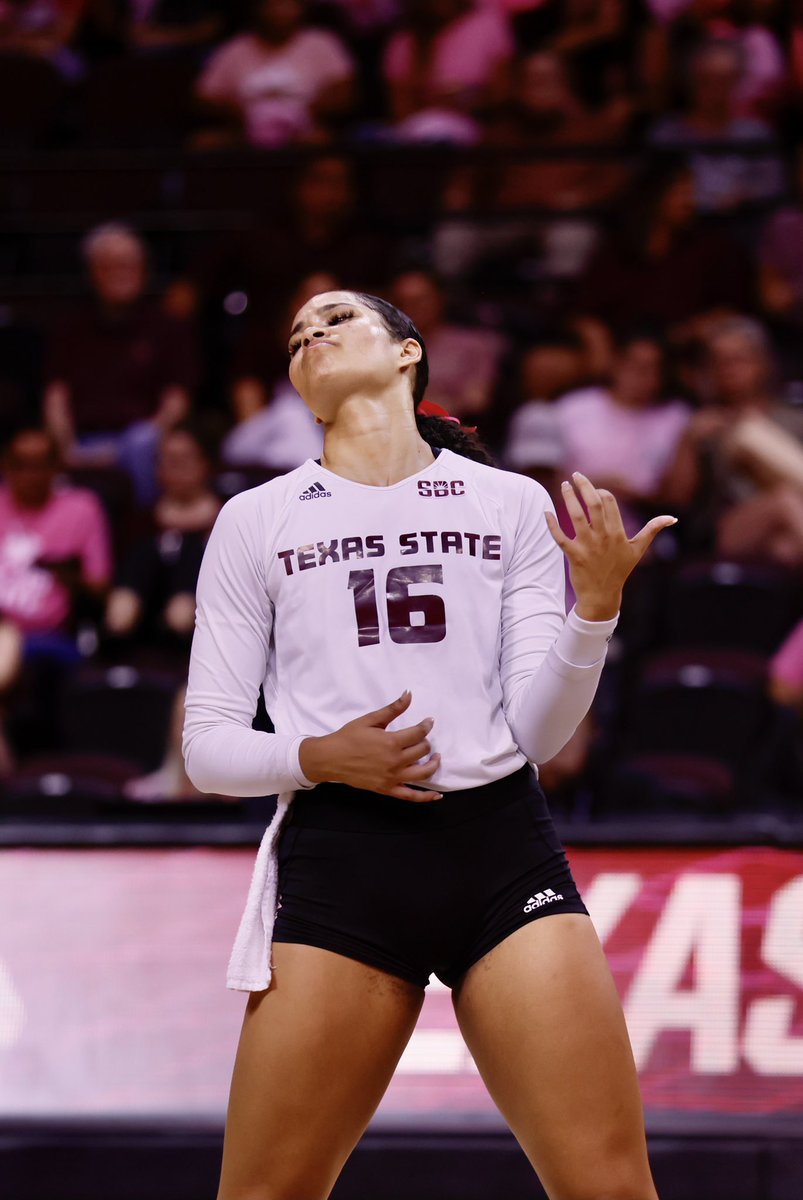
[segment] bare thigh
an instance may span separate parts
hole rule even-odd
[[[219,1200],[325,1200],[345,1163],[377,1107],[413,1030],[423,1002],[424,989],[359,962],[314,946],[279,943],[273,945],[274,975],[269,989],[249,996],[234,1067],[226,1127]]]
[[[618,994],[591,920],[581,914],[555,914],[541,918],[514,932],[469,970],[452,996],[461,1031],[490,1093],[553,1200],[657,1200],[647,1158],[641,1102],[634,1062]]]

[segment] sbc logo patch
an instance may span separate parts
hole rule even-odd
[[[417,483],[418,491],[421,496],[430,497],[460,496],[465,494],[465,486],[464,481],[460,480],[443,481],[419,480]]]

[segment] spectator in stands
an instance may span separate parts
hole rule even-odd
[[[508,67],[514,51],[512,32],[504,14],[494,7],[483,7],[471,0],[403,0],[403,25],[391,38],[385,51],[384,70],[396,135],[403,139],[451,141],[469,143],[478,139],[481,119],[505,98]]]
[[[747,204],[775,199],[782,193],[784,183],[782,165],[771,153],[750,156],[735,149],[733,154],[715,155],[698,148],[708,142],[772,142],[769,127],[758,119],[738,116],[738,91],[744,76],[744,64],[738,44],[722,39],[712,39],[699,46],[693,53],[689,67],[689,102],[685,113],[661,118],[652,130],[651,139],[655,145],[672,146],[689,151],[695,186],[696,205],[703,212],[729,212]]]
[[[723,557],[754,558],[800,568],[803,559],[803,408],[782,402],[776,392],[777,379],[771,346],[763,326],[748,318],[730,318],[719,323],[708,337],[709,387],[705,406],[693,417],[680,444],[670,474],[670,501],[688,508],[692,517],[709,525],[716,552]]]
[[[625,131],[625,115],[617,108],[599,110],[593,114],[578,97],[563,58],[554,51],[538,51],[526,55],[517,62],[511,104],[488,129],[486,144],[504,147],[594,145],[615,143]],[[501,170],[496,169],[490,197],[493,207],[500,209],[530,205],[546,206],[562,209],[587,207],[608,199],[623,183],[621,169],[596,161],[569,161],[501,163]]]
[[[220,509],[220,501],[210,487],[212,464],[210,456],[202,441],[190,425],[182,424],[165,434],[160,447],[158,473],[161,492],[152,512],[153,529],[133,544],[121,565],[115,585],[107,600],[105,622],[107,630],[116,637],[127,637],[138,633],[159,637],[166,633],[187,648],[194,624],[196,583],[206,540]]]
[[[272,147],[300,141],[321,140],[336,122],[345,118],[355,105],[354,62],[344,43],[332,32],[309,27],[305,22],[306,4],[301,0],[256,0],[251,30],[233,37],[212,54],[196,84],[196,94],[204,109],[223,123],[210,141],[224,141],[243,136],[254,145]]]
[[[779,33],[780,4],[775,0],[648,0],[658,20],[667,31],[671,60],[681,61],[688,56],[688,52],[703,41],[715,38],[731,42],[738,49],[743,66],[740,82],[735,95],[736,113],[741,116],[771,116],[782,93],[787,70],[782,38]]]
[[[761,304],[768,316],[790,323],[799,331],[803,328],[803,144],[797,147],[796,164],[797,203],[778,208],[769,218],[764,228],[759,247]]]
[[[10,441],[3,460],[4,483],[0,487],[0,612],[21,630],[30,649],[46,644],[73,654],[75,649],[70,637],[76,602],[86,597],[98,599],[105,594],[111,573],[109,532],[106,517],[95,494],[79,487],[57,486],[61,463],[57,442],[44,430],[31,428],[18,432]]]
[[[635,332],[619,340],[610,385],[587,387],[559,398],[552,408],[563,447],[562,479],[577,469],[591,478],[595,486],[611,490],[618,500],[625,526],[631,534],[639,529],[646,516],[663,503],[667,472],[691,413],[686,405],[678,400],[666,400],[666,369],[664,345],[652,334]]]
[[[287,378],[287,359],[286,332],[294,315],[312,296],[337,289],[340,285],[336,276],[318,272],[306,277],[295,287],[283,306],[276,330],[281,338],[281,357],[276,344],[274,353],[264,345],[279,338],[261,331],[262,352],[240,357],[238,372],[232,382],[231,399],[236,424],[224,440],[221,450],[221,459],[228,466],[262,466],[275,471],[292,469],[308,458],[319,458],[323,443],[322,430]]]
[[[94,494],[84,489],[57,485],[61,464],[57,443],[45,430],[32,428],[18,431],[9,442],[3,458],[4,483],[0,488],[0,727],[0,774],[7,773],[13,763],[4,732],[5,701],[21,676],[27,680],[38,737],[46,742],[54,736],[55,691],[63,677],[79,660],[74,626],[81,611],[91,612],[104,596],[111,576],[110,536],[106,516]]]
[[[70,464],[117,463],[131,474],[139,500],[146,504],[155,498],[155,455],[161,434],[187,416],[199,369],[191,327],[163,313],[158,304],[146,297],[147,269],[145,245],[130,227],[115,222],[94,228],[84,240],[83,249],[92,291],[91,303],[64,320],[53,334],[47,366],[44,402],[45,424]]]
[[[216,317],[227,298],[238,293],[248,304],[247,327],[242,355],[264,361],[266,350],[265,324],[275,325],[277,310],[284,311],[288,295],[296,290],[299,280],[313,273],[335,274],[361,290],[372,290],[387,260],[386,243],[367,227],[350,158],[326,152],[300,165],[281,211],[266,213],[256,226],[214,245],[192,266],[190,276],[169,291],[171,308],[177,298],[182,312],[194,312],[200,306]],[[286,328],[280,328],[278,364],[283,372],[286,367]]]
[[[648,162],[621,206],[617,228],[597,247],[577,285],[573,304],[580,311],[601,317],[621,332],[643,321],[671,331],[698,316],[723,310],[740,311],[750,307],[752,296],[752,271],[744,249],[719,228],[709,228],[695,209],[693,174],[684,160],[670,160],[666,164]]]
[[[105,622],[107,631],[115,639],[145,639],[160,645],[160,652],[178,652],[179,661],[184,664],[194,626],[196,585],[206,541],[222,504],[211,488],[212,457],[205,441],[190,423],[184,423],[166,434],[160,448],[159,466],[160,496],[152,512],[152,530],[133,543],[123,562],[107,602]],[[198,797],[197,791],[185,776],[180,746],[185,688],[178,689],[166,735],[165,757],[158,770],[127,781],[123,790],[129,799],[144,801]]]
[[[540,253],[549,259],[553,256],[549,246],[560,240],[567,212],[607,202],[621,189],[626,177],[619,163],[595,161],[580,153],[577,158],[540,159],[523,157],[518,151],[560,149],[602,144],[616,145],[624,130],[622,114],[617,108],[592,114],[578,99],[561,57],[550,50],[527,53],[514,66],[511,102],[489,124],[482,141],[485,146],[518,152],[508,157],[501,155],[476,168],[458,169],[447,187],[444,202],[446,209],[459,213],[474,207],[512,214],[504,223],[490,228],[464,219],[444,225],[436,236],[438,263],[450,277],[492,257],[517,256],[532,251],[533,243],[540,243]],[[593,230],[575,218],[571,222],[572,235],[578,244],[568,274],[578,270],[593,240]],[[546,211],[538,218],[520,215],[527,207]]]
[[[68,80],[76,78],[82,71],[81,59],[71,46],[87,5],[87,0],[0,0],[0,55],[8,54],[47,60]]]
[[[83,489],[57,485],[61,464],[57,445],[45,430],[23,427],[14,432],[6,444],[2,460],[3,483],[0,487],[0,776],[13,768],[13,755],[6,737],[6,717],[14,719],[13,737],[20,733],[20,709],[25,708],[25,733],[33,734],[35,746],[51,744],[56,731],[57,689],[65,675],[80,658],[75,636],[78,617],[86,616],[93,620],[111,574],[110,536],[105,514],[94,494]],[[24,681],[25,700],[20,704],[20,680]]]
[[[649,55],[650,13],[644,0],[543,0],[516,16],[515,27],[519,44],[529,50],[550,50],[562,56],[577,86],[583,103],[594,110],[604,108],[614,100],[631,110],[643,82],[645,60]]]
[[[559,396],[574,390],[583,379],[585,355],[579,337],[565,336],[548,340],[523,352],[519,372],[519,391],[522,401],[513,414],[508,430],[503,456],[506,467],[528,474],[546,487],[555,500],[560,495],[558,473],[566,457],[563,438],[555,413],[555,402]]]
[[[425,270],[412,270],[401,273],[392,280],[387,290],[389,300],[410,316],[426,341],[429,366],[429,380],[427,398],[442,406],[450,414],[463,420],[476,417],[488,409],[492,402],[501,361],[506,349],[505,338],[493,330],[458,325],[447,320],[447,298],[442,285],[433,273]]]

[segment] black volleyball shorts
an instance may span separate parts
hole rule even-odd
[[[453,988],[467,969],[507,936],[529,922],[554,913],[586,913],[534,771],[526,765],[512,775],[481,787],[446,793],[441,801],[415,803],[334,783],[296,794],[280,834],[278,846],[278,895],[273,941],[314,945],[364,962],[425,988],[432,973]]]

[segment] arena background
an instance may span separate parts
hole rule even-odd
[[[0,539],[0,1190],[2,1200],[205,1200],[215,1195],[226,1097],[244,998],[224,988],[225,964],[272,797],[244,801],[197,795],[182,772],[177,746],[199,553],[220,501],[316,455],[316,429],[284,381],[288,316],[306,296],[335,285],[387,294],[415,317],[433,354],[432,398],[479,432],[504,467],[528,473],[552,490],[576,467],[615,490],[633,528],[659,511],[681,517],[632,580],[592,716],[541,776],[620,989],[642,1081],[655,1174],[662,1200],[796,1200],[803,1192],[803,604],[803,172],[799,148],[803,94],[803,7],[795,0],[328,0],[265,0],[253,20],[246,4],[55,0],[0,5],[0,429],[4,444]],[[392,1086],[332,1195],[338,1200],[534,1200],[544,1194],[481,1083],[456,1028],[447,991],[435,981]]]

